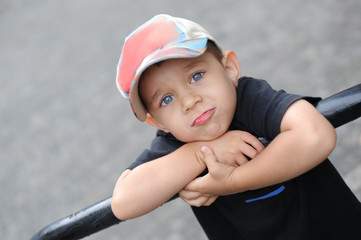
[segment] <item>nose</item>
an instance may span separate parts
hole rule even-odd
[[[198,102],[202,100],[201,96],[194,91],[187,89],[189,90],[184,90],[182,96],[182,106],[183,112],[187,112],[195,107]]]

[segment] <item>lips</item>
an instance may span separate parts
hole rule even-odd
[[[206,111],[196,118],[193,123],[192,126],[198,126],[203,124],[209,120],[212,116],[214,112],[215,109],[213,108],[211,109],[210,109]]]

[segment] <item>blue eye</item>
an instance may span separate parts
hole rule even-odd
[[[204,73],[202,72],[198,72],[196,73],[193,75],[192,75],[191,79],[191,83],[197,82],[198,81],[202,78]]]
[[[161,106],[166,106],[167,105],[173,100],[174,96],[168,95],[164,97],[161,102]]]

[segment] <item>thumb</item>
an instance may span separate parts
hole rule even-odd
[[[209,178],[209,174],[207,174],[204,176],[198,177],[189,183],[188,184],[184,189],[188,191],[195,192],[202,192],[204,189],[204,187],[207,183],[207,179]],[[216,162],[216,158],[211,148],[207,146],[202,146],[200,150],[201,150],[203,157],[203,159],[202,159],[208,169],[208,173],[212,167]]]
[[[206,146],[202,146],[201,148],[201,152],[202,152],[204,158],[204,162],[206,165],[208,169],[209,172],[211,168],[214,167],[215,164],[217,164],[217,159],[213,151],[210,147]]]

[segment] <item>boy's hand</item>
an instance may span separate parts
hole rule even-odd
[[[180,193],[179,191],[179,196],[188,204],[192,206],[200,207],[201,206],[210,206],[218,197],[218,195],[212,194],[207,194],[199,192],[195,192],[190,190],[187,190],[183,189]]]
[[[220,195],[229,193],[227,186],[230,186],[230,178],[233,171],[236,167],[227,165],[219,162],[218,161],[211,148],[203,146],[201,150],[203,154],[204,158],[204,162],[206,163],[208,170],[208,174],[202,177],[198,177],[186,186],[184,190],[179,193],[181,198],[191,206],[208,206],[212,204],[218,197]]]
[[[213,150],[216,156],[217,161],[231,166],[239,166],[243,164],[248,161],[247,156],[251,159],[255,158],[264,148],[263,144],[254,136],[247,132],[235,130],[236,131],[230,131],[226,133],[222,136],[214,140],[207,143]]]
[[[263,144],[255,137],[247,132],[235,130],[236,131],[229,131],[219,138],[208,143],[215,153],[215,155],[209,147],[210,152],[209,153],[205,147],[206,152],[202,155],[208,157],[205,161],[209,172],[212,167],[212,173],[216,173],[219,169],[221,175],[222,168],[228,168],[228,165],[234,167],[240,166],[248,161],[246,156],[252,159],[258,155],[264,148]],[[215,193],[205,191],[205,189],[198,185],[198,181],[202,185],[206,185],[208,177],[206,178],[199,178],[193,181],[182,190],[179,194],[181,198],[191,206],[209,206],[218,198],[218,194],[213,194]],[[215,160],[212,160],[213,156]]]

